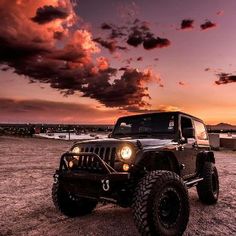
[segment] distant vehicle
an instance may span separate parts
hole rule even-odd
[[[84,215],[92,212],[99,201],[113,202],[123,207],[132,207],[134,220],[141,235],[181,235],[185,231],[189,218],[189,207],[188,188],[196,186],[199,199],[206,204],[214,204],[218,201],[219,189],[219,183],[214,154],[210,149],[207,131],[203,121],[190,115],[180,112],[164,112],[123,117],[119,118],[112,132],[107,139],[85,141],[74,144],[70,150],[62,155],[59,168],[54,175],[54,183],[52,189],[52,196],[55,206],[64,214],[70,217]]]

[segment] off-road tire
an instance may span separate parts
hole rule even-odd
[[[214,204],[217,202],[219,194],[219,184],[218,173],[216,168],[214,164],[210,162],[205,162],[203,168],[201,172],[201,177],[203,177],[203,181],[199,182],[199,183],[197,186],[197,191],[199,198],[202,203],[207,204],[209,205]]]
[[[134,219],[136,225],[141,235],[147,235],[156,236],[160,235],[171,236],[182,235],[186,228],[189,218],[189,201],[187,189],[182,180],[178,175],[173,172],[160,170],[161,171],[152,171],[146,174],[141,180],[138,184],[134,194],[133,202],[132,206]],[[165,218],[165,207],[163,211],[163,202],[167,196],[173,196],[173,197],[168,199],[169,204],[171,204],[169,208],[170,215]],[[171,198],[174,201],[170,201]],[[164,205],[169,205],[165,203]],[[172,220],[168,220],[172,218]]]
[[[97,204],[97,201],[91,199],[76,197],[71,195],[67,192],[64,189],[59,182],[53,184],[52,189],[52,199],[55,206],[60,212],[69,217],[83,216],[84,215],[91,213],[95,208]]]

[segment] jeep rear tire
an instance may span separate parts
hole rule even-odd
[[[171,236],[178,235],[182,235],[186,228],[189,218],[189,204],[188,193],[186,188],[182,180],[178,175],[173,172],[167,171],[152,171],[145,175],[138,184],[134,194],[134,198],[132,207],[133,209],[134,220],[137,227],[141,235],[166,235]]]
[[[210,162],[205,162],[201,173],[201,177],[203,177],[203,181],[199,182],[199,183],[197,186],[197,190],[199,198],[201,202],[209,205],[214,204],[217,202],[219,194],[219,184],[218,173],[216,168],[214,164]]]
[[[75,196],[72,195],[66,191],[64,189],[61,184],[57,182],[53,184],[52,191],[52,196],[53,202],[57,209],[67,216],[70,217],[82,216],[90,213],[94,210],[97,204],[97,201],[92,199],[82,198]]]

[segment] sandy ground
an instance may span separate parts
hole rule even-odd
[[[89,235],[100,235],[104,236],[117,235],[130,235],[134,236],[138,234],[133,222],[132,217],[131,210],[118,207],[111,204],[107,205],[100,205],[91,215],[80,218],[69,219],[55,210],[51,198],[51,194],[52,176],[58,164],[60,154],[70,148],[71,142],[28,138],[28,139],[8,137],[0,137],[0,235]],[[228,151],[215,152],[220,179],[220,186],[221,190],[218,204],[211,206],[206,206],[199,202],[195,189],[190,191],[190,197],[191,209],[190,220],[185,235],[236,235],[236,152]]]

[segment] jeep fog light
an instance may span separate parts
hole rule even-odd
[[[68,166],[69,164],[70,169],[71,167],[72,169],[74,164],[73,161],[69,161]]]
[[[76,148],[75,146],[72,150],[73,153],[80,153],[80,148],[76,146]]]
[[[128,146],[124,146],[124,148],[123,146],[120,152],[121,158],[124,158],[122,159],[127,160],[131,158],[132,153],[132,149]]]
[[[123,169],[124,171],[128,171],[130,167],[129,166],[128,164],[123,164]]]

